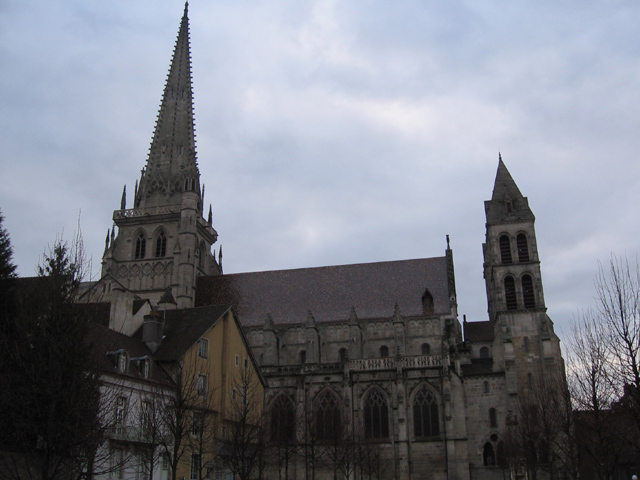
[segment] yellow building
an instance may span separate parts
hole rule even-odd
[[[167,452],[170,469],[176,472],[175,478],[198,480],[226,472],[242,477],[242,469],[252,469],[259,461],[255,445],[259,443],[264,391],[264,383],[232,307],[227,305],[163,311],[148,315],[142,328],[143,341],[153,349],[155,342],[159,343],[154,357],[157,364],[166,370],[175,383],[175,396],[171,407],[173,418],[167,419],[166,426],[173,441]],[[235,457],[243,458],[245,461],[236,461]]]

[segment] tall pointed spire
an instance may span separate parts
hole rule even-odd
[[[196,156],[190,49],[188,13],[188,3],[185,3],[184,13],[181,22],[151,144],[146,166],[142,174],[134,205],[140,208],[181,203],[181,192],[185,190],[193,191],[200,197],[199,173]]]
[[[488,224],[492,224],[509,223],[527,221],[533,221],[535,218],[529,207],[527,198],[523,196],[504,163],[500,153],[499,154],[499,161],[491,200],[484,203]]]

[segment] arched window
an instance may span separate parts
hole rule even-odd
[[[516,242],[517,246],[518,258],[519,262],[529,262],[530,258],[529,254],[527,236],[523,233],[517,234]]]
[[[524,308],[529,309],[533,309],[536,305],[535,298],[535,294],[533,286],[533,281],[531,275],[523,275],[522,280],[523,298]]]
[[[389,437],[389,422],[388,405],[382,393],[378,390],[374,389],[369,394],[366,399],[364,406],[364,417],[365,437],[369,439],[385,439]]]
[[[493,466],[496,464],[495,459],[494,449],[491,443],[487,442],[484,446],[483,453],[483,462],[484,466]]]
[[[413,406],[414,434],[417,437],[427,437],[439,434],[439,423],[438,406],[434,396],[429,389],[425,386],[415,395]]]
[[[489,358],[489,348],[485,346],[481,347],[479,352],[480,354],[480,358]]]
[[[434,304],[433,297],[429,291],[430,290],[426,289],[422,297],[422,301],[423,313],[425,315],[433,315],[434,313]]]
[[[427,343],[423,343],[421,346],[421,354],[424,355],[430,355],[430,345]]]
[[[141,259],[145,257],[146,249],[146,240],[143,233],[140,233],[137,238],[136,240],[135,253],[135,259]]]
[[[385,345],[384,345],[380,347],[380,357],[383,358],[387,358],[389,355],[389,350],[387,346]]]
[[[496,409],[494,408],[490,408],[489,411],[490,428],[491,427],[497,427],[497,418]]]
[[[507,276],[504,280],[505,299],[506,305],[507,310],[517,310],[517,299],[516,294],[515,281],[513,277]]]
[[[339,362],[342,363],[346,363],[348,359],[348,353],[347,349],[343,348],[342,347],[339,351]]]
[[[166,237],[164,231],[160,231],[156,239],[155,257],[162,257],[166,256],[166,244],[167,242]]]
[[[502,264],[512,264],[512,260],[510,238],[508,235],[501,235],[499,239],[501,259]]]
[[[335,395],[328,391],[324,391],[318,398],[316,402],[316,417],[315,422],[316,436],[318,440],[323,441],[340,438],[340,434],[341,422],[339,405]]]
[[[271,439],[278,442],[288,443],[294,441],[295,432],[294,413],[294,408],[293,403],[286,395],[279,395],[274,401],[271,408]]]
[[[299,353],[299,356],[300,364],[305,364],[306,362],[306,352],[305,350],[301,350]]]

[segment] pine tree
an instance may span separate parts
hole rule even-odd
[[[16,276],[15,269],[16,271],[16,266],[12,261],[13,252],[9,235],[5,228],[2,225],[4,218],[0,209],[0,280],[5,280]]]

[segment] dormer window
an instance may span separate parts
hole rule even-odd
[[[121,351],[117,353],[116,362],[116,366],[118,371],[121,372],[126,372],[127,368],[128,360],[128,356],[126,352],[125,351]]]
[[[149,378],[150,372],[150,362],[149,358],[145,357],[141,357],[143,358],[138,359],[138,371],[140,375],[144,378]]]

